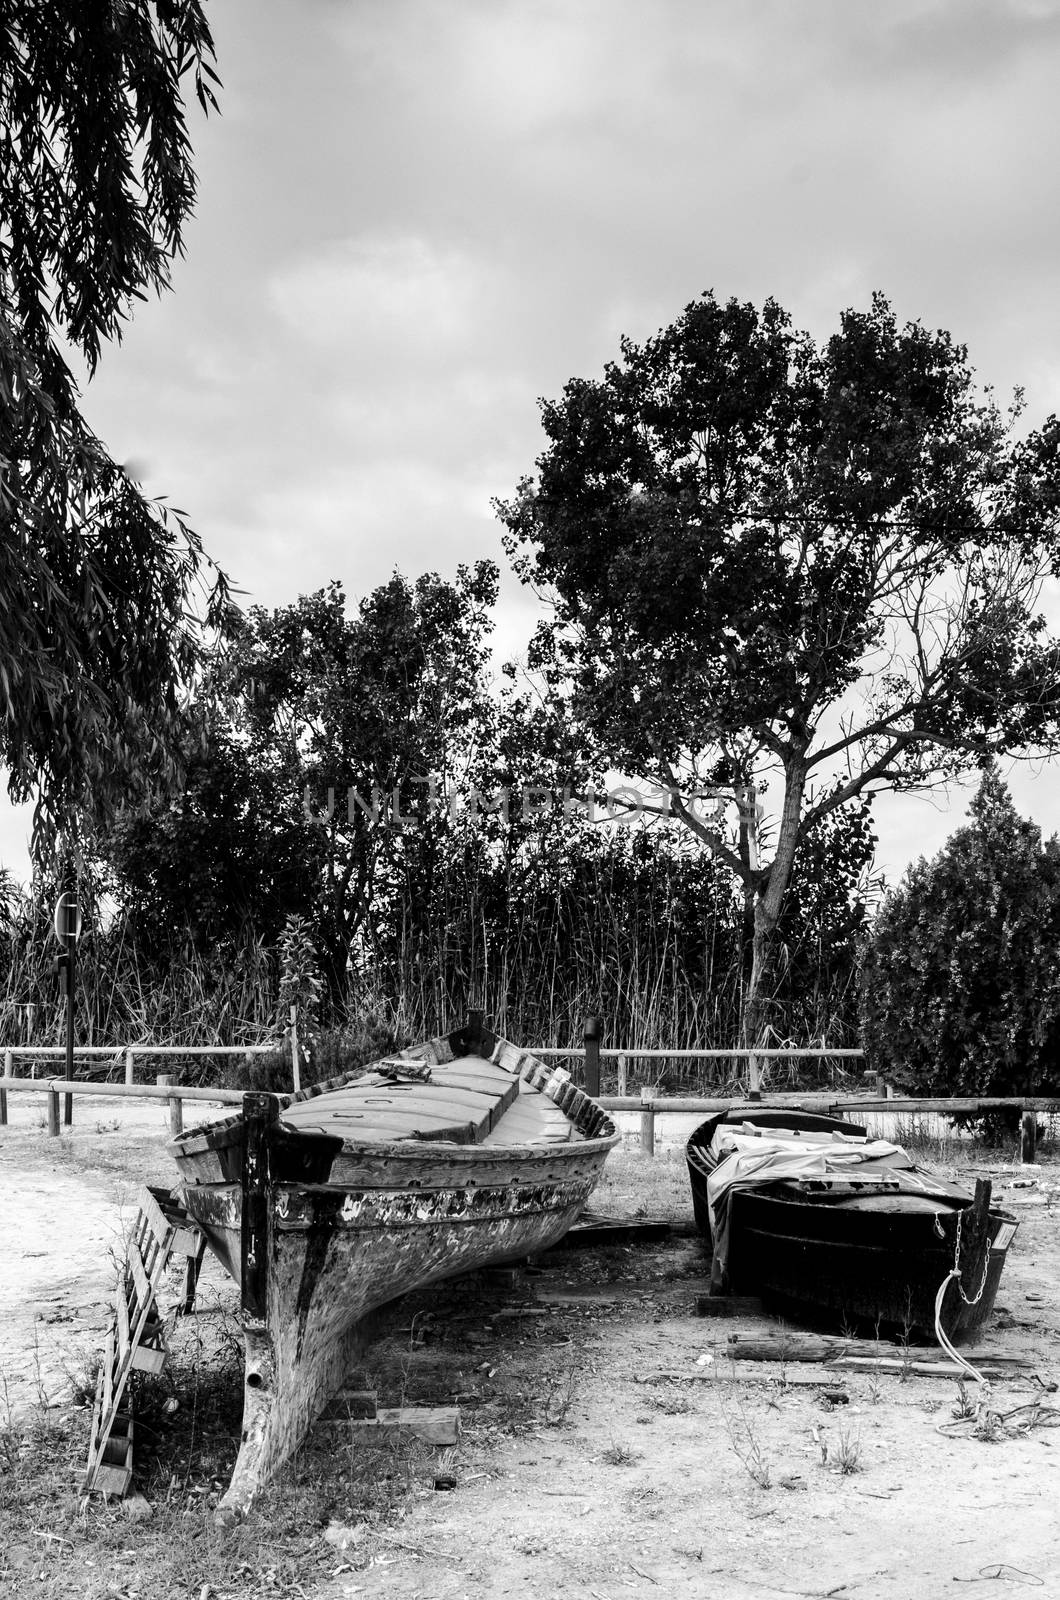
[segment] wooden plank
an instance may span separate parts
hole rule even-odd
[[[131,1408],[113,1418],[113,1428],[92,1474],[92,1487],[106,1495],[125,1496],[133,1475],[134,1427]]]
[[[198,1225],[167,1190],[148,1184],[147,1189],[172,1231],[172,1236],[169,1247],[171,1254],[180,1254],[190,1258],[201,1257],[205,1244],[205,1237]]]
[[[158,1314],[156,1295],[170,1258],[175,1229],[154,1192],[146,1187],[139,1197],[139,1211],[128,1243],[114,1302],[114,1311],[98,1385],[84,1489],[124,1495],[132,1476],[132,1414],[126,1391],[130,1371],[161,1372],[167,1358],[163,1321]],[[199,1260],[204,1239],[200,1233],[195,1249]],[[127,1412],[118,1412],[124,1397]]]
[[[112,1330],[108,1335],[105,1349],[103,1367],[103,1390],[101,1410],[101,1415],[108,1420],[113,1410],[115,1369],[115,1338]]]
[[[697,1316],[711,1318],[765,1317],[764,1305],[760,1297],[716,1295],[708,1293],[695,1295],[695,1311]]]
[[[343,1426],[368,1430],[406,1430],[426,1443],[439,1447],[452,1447],[460,1441],[460,1415],[458,1406],[434,1407],[405,1406],[394,1408],[380,1409],[375,1417],[362,1419],[337,1418],[326,1415],[318,1419],[318,1423],[328,1427]]]
[[[126,1287],[123,1274],[116,1291],[115,1302],[116,1355],[119,1365],[125,1362],[132,1342],[128,1304],[125,1291]]]
[[[378,1396],[376,1390],[365,1390],[343,1389],[331,1399],[320,1414],[320,1420],[329,1421],[370,1420],[378,1415]]]
[[[734,1333],[727,1335],[724,1353],[727,1357],[750,1361],[791,1362],[833,1362],[848,1358],[872,1363],[884,1359],[893,1359],[904,1365],[911,1360],[930,1363],[946,1361],[945,1353],[932,1347],[903,1346],[892,1341],[809,1334],[795,1331],[769,1335]],[[1019,1369],[1035,1364],[1025,1356],[982,1350],[962,1350],[960,1354],[973,1365],[987,1362]]]
[[[93,1476],[92,1488],[106,1496],[123,1497],[127,1491],[132,1475],[131,1465],[121,1468],[103,1464],[96,1466]]]
[[[150,1187],[145,1185],[141,1190],[138,1201],[140,1213],[146,1225],[153,1234],[159,1246],[166,1249],[170,1247],[174,1229],[173,1224],[160,1207]]]
[[[645,1243],[669,1238],[673,1231],[673,1224],[663,1219],[611,1218],[594,1218],[581,1218],[551,1249],[559,1251],[563,1250],[623,1243]]]
[[[681,1372],[666,1370],[647,1375],[641,1381],[648,1383],[671,1382],[723,1385],[732,1382],[775,1384],[782,1388],[798,1388],[843,1387],[843,1379],[828,1368],[822,1366],[816,1374],[802,1370],[789,1371],[783,1374],[765,1370],[761,1365],[749,1363],[744,1366],[734,1362],[719,1361],[694,1372]]]
[[[137,1303],[142,1306],[151,1298],[152,1290],[149,1275],[145,1266],[138,1243],[135,1239],[131,1239],[127,1248],[126,1259],[136,1290]]]
[[[168,1349],[165,1342],[164,1325],[157,1315],[150,1318],[139,1340],[131,1352],[130,1365],[135,1370],[148,1372],[157,1375],[163,1371],[168,1357]]]
[[[927,1353],[921,1358],[874,1357],[849,1355],[839,1357],[828,1363],[829,1369],[851,1369],[932,1377],[960,1378],[968,1375],[966,1368],[957,1363]],[[1033,1368],[1038,1364],[1017,1358],[983,1358],[962,1349],[959,1354],[984,1378],[996,1379],[1011,1375],[1015,1371]]]

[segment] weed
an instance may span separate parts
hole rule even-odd
[[[545,1398],[544,1418],[545,1424],[550,1427],[560,1427],[566,1422],[572,1405],[574,1401],[579,1371],[577,1364],[571,1363],[552,1392]]]
[[[642,1453],[617,1441],[612,1437],[611,1445],[602,1452],[601,1459],[609,1465],[626,1467],[634,1464],[642,1458]]]
[[[64,1367],[70,1403],[78,1407],[90,1407],[94,1405],[103,1358],[98,1351],[90,1355],[85,1355],[77,1367]]]
[[[765,1453],[754,1424],[747,1415],[742,1397],[737,1396],[735,1412],[723,1403],[722,1413],[732,1449],[754,1483],[762,1489],[770,1489],[772,1482],[771,1465]]]
[[[860,1429],[852,1430],[840,1423],[838,1430],[838,1441],[832,1453],[832,1462],[835,1470],[842,1475],[851,1475],[863,1470],[860,1462],[861,1446]]]
[[[1005,1432],[1003,1420],[998,1412],[988,1409],[984,1409],[972,1432],[972,1437],[982,1442],[995,1443],[1000,1442],[1004,1436]]]
[[[679,1415],[691,1413],[695,1410],[695,1404],[688,1396],[677,1391],[664,1391],[652,1398],[652,1404],[656,1410],[666,1415]]]
[[[653,1520],[659,1517],[665,1509],[665,1498],[659,1490],[649,1486],[632,1488],[624,1495],[624,1506],[631,1515],[648,1520]]]
[[[957,1400],[952,1409],[952,1415],[957,1420],[969,1420],[978,1416],[979,1410],[979,1404],[977,1400],[972,1400],[963,1377],[957,1380]]]

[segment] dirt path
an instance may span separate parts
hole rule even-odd
[[[78,1103],[76,1125],[57,1138],[47,1137],[45,1095],[9,1095],[10,1125],[0,1128],[0,1422],[18,1417],[34,1404],[60,1404],[84,1376],[106,1333],[116,1280],[116,1256],[124,1246],[124,1231],[134,1216],[139,1189],[145,1180],[171,1185],[177,1173],[165,1150],[166,1109],[152,1102],[111,1099]]]
[[[706,1287],[699,1245],[680,1243],[581,1258],[554,1254],[535,1296],[544,1314],[445,1333],[418,1355],[420,1368],[469,1347],[481,1372],[483,1405],[468,1412],[455,1493],[420,1496],[400,1533],[404,1544],[376,1555],[369,1571],[340,1574],[314,1599],[447,1600],[459,1597],[656,1594],[710,1596],[712,1600],[779,1600],[792,1595],[849,1596],[853,1600],[939,1600],[957,1595],[956,1583],[1060,1595],[1060,1428],[1043,1426],[990,1443],[971,1437],[974,1424],[953,1424],[953,1380],[856,1376],[847,1380],[848,1404],[831,1408],[816,1390],[782,1387],[779,1367],[761,1368],[774,1382],[736,1383],[721,1350],[728,1331],[752,1331],[755,1323],[698,1320],[692,1313],[695,1292]],[[993,1350],[1032,1355],[1044,1378],[1060,1375],[1060,1208],[1024,1207],[1019,1249],[1011,1256],[988,1343]],[[1040,1390],[1024,1377],[994,1384],[991,1405],[1001,1413],[1028,1403]],[[835,1465],[844,1452],[856,1470],[843,1474]],[[680,1379],[652,1381],[664,1369]]]
[[[457,1480],[453,1492],[435,1491],[430,1478],[411,1487],[401,1521],[373,1522],[338,1492],[328,1514],[350,1530],[348,1547],[338,1546],[310,1600],[458,1600],[510,1595],[535,1600],[570,1594],[604,1600],[627,1595],[709,1596],[711,1600],[774,1600],[799,1595],[871,1600],[949,1600],[961,1594],[1060,1593],[1060,1428],[1043,1425],[987,1443],[952,1425],[953,1380],[857,1375],[847,1380],[849,1403],[831,1408],[817,1390],[783,1385],[780,1367],[761,1367],[759,1382],[736,1381],[721,1349],[729,1331],[750,1331],[755,1324],[696,1318],[694,1295],[706,1287],[706,1264],[698,1240],[680,1237],[652,1245],[554,1253],[500,1303],[466,1298],[453,1315],[436,1299],[372,1357],[382,1400],[462,1401],[463,1438],[436,1466]],[[114,1282],[113,1252],[143,1180],[171,1181],[158,1110],[141,1126],[87,1125],[52,1141],[30,1120],[0,1132],[0,1364],[13,1405],[61,1396],[69,1376],[99,1346]],[[1005,1200],[1026,1202],[987,1341],[992,1349],[1031,1356],[1044,1379],[1060,1378],[1060,1215],[1055,1172],[1043,1169],[1038,1188],[1007,1189]],[[1028,1378],[996,1383],[990,1404],[1003,1413],[1034,1398]]]

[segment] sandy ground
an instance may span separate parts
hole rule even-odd
[[[1012,1594],[1025,1589],[1060,1598],[1060,1428],[1041,1425],[985,1442],[951,1417],[957,1389],[951,1380],[858,1375],[847,1379],[848,1404],[831,1408],[817,1390],[785,1386],[781,1368],[761,1367],[761,1382],[736,1381],[721,1349],[727,1333],[755,1325],[696,1318],[693,1297],[706,1288],[707,1268],[698,1240],[682,1238],[606,1251],[554,1252],[518,1293],[531,1316],[462,1318],[406,1353],[405,1366],[427,1388],[456,1362],[475,1375],[477,1405],[466,1410],[462,1442],[444,1464],[457,1480],[455,1492],[414,1495],[396,1540],[362,1543],[355,1525],[348,1552],[337,1549],[333,1575],[310,1599],[447,1600],[511,1595],[534,1600],[569,1594],[611,1600],[620,1595],[710,1596],[710,1600],[775,1600],[793,1595],[849,1597],[853,1600],[939,1600],[962,1593]],[[142,1181],[171,1182],[163,1108],[107,1102],[56,1141],[43,1130],[43,1112],[25,1096],[0,1136],[0,1364],[9,1407],[62,1398],[68,1383],[102,1341],[115,1279],[113,1257]],[[986,1340],[992,1349],[1028,1356],[1046,1383],[1060,1376],[1060,1172],[1048,1167],[994,1172],[995,1185],[1022,1220]],[[1027,1377],[995,1383],[989,1406],[1003,1414],[1041,1394]],[[857,1470],[835,1470],[845,1447]]]
[[[170,1187],[177,1173],[165,1150],[169,1116],[164,1103],[106,1097],[76,1099],[74,1125],[57,1138],[48,1137],[46,1096],[20,1092],[9,1094],[9,1125],[0,1129],[0,1422],[16,1418],[36,1402],[60,1403],[80,1381],[101,1347],[108,1328],[125,1232],[135,1218],[138,1194],[145,1180]],[[225,1113],[206,1106],[203,1121]]]

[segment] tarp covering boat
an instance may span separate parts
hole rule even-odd
[[[863,1202],[876,1194],[917,1196],[951,1205],[966,1205],[968,1190],[931,1170],[917,1166],[904,1149],[884,1139],[824,1129],[761,1128],[746,1120],[742,1125],[720,1123],[708,1146],[716,1164],[707,1179],[708,1206],[714,1247],[713,1281],[721,1283],[728,1277],[730,1195],[737,1189],[760,1189],[773,1183],[798,1182],[804,1194],[817,1193],[838,1203],[854,1194]]]

